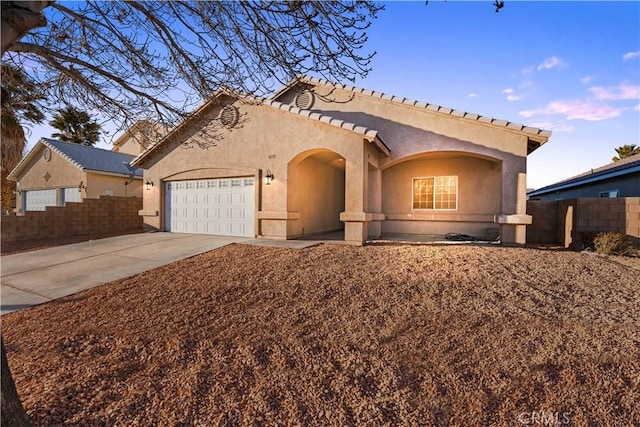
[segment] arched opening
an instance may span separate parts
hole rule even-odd
[[[382,210],[387,218],[382,225],[383,235],[404,234],[420,235],[439,238],[449,233],[456,233],[470,235],[480,239],[494,240],[499,232],[499,227],[494,222],[494,216],[501,214],[502,188],[502,162],[498,159],[461,152],[434,152],[415,155],[400,160],[382,171]]]
[[[340,213],[345,210],[345,159],[337,153],[327,149],[319,149],[301,153],[289,162],[288,167],[287,192],[287,206],[289,212],[298,212],[298,218],[288,222],[287,231],[288,238],[304,238],[315,235],[325,234],[324,238],[344,239],[344,223],[340,221]]]

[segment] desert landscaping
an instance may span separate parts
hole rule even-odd
[[[235,244],[46,304],[2,316],[2,331],[14,379],[28,414],[36,425],[276,426],[519,426],[553,418],[562,426],[627,426],[640,424],[640,275],[637,269],[609,257],[567,251],[471,245],[417,245],[377,244],[360,247],[328,244],[297,250]]]

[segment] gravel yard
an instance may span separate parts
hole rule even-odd
[[[43,305],[2,316],[2,331],[16,384],[26,408],[35,425],[230,426],[234,425],[405,426],[505,426],[534,425],[532,420],[551,417],[574,426],[621,426],[640,425],[640,273],[609,258],[574,252],[488,246],[388,245],[355,246],[325,245],[299,250],[233,245]]]

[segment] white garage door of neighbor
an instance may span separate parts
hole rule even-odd
[[[64,188],[63,197],[63,201],[66,205],[67,202],[81,202],[82,200],[81,193],[78,188],[79,187],[71,187],[69,188]]]
[[[166,230],[172,232],[206,234],[249,237],[254,237],[255,200],[254,177],[238,177],[233,178],[180,181],[166,182],[165,187],[165,198]]]
[[[56,206],[56,189],[48,189],[44,190],[30,190],[24,192],[25,204],[25,211],[44,211],[47,206]]]

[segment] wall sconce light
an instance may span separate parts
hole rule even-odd
[[[265,178],[265,185],[270,185],[272,180],[274,177],[274,176],[270,170],[271,169],[267,169],[266,171]]]
[[[153,186],[155,184],[149,180],[147,180],[145,184],[145,188],[146,190],[150,190]]]
[[[78,191],[81,192],[82,192],[82,189],[86,189],[86,187],[83,182],[84,181],[80,181],[80,183],[78,187]]]

